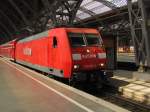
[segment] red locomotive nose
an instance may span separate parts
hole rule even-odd
[[[83,48],[72,48],[72,51],[73,55],[72,53],[74,68],[72,68],[76,71],[82,71],[82,70],[84,71],[100,69],[104,69],[105,65],[106,57],[105,51],[104,53],[102,49],[101,51],[101,48],[97,47],[85,47]]]
[[[101,38],[98,34],[94,33],[93,34],[89,33],[71,33],[67,34],[69,35],[70,44],[71,44],[73,64],[73,69],[76,71],[80,71],[84,70],[85,71],[92,70],[101,69],[105,67],[106,55],[104,49],[102,47],[102,42]]]

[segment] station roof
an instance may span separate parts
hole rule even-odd
[[[83,1],[77,13],[76,18],[77,21],[83,20],[89,18],[100,14],[105,13],[114,9],[116,9],[127,5],[127,0],[83,0]],[[132,2],[137,2],[137,0],[132,0]]]
[[[116,10],[122,7],[127,5],[127,0],[18,0],[5,0],[1,1],[0,2],[0,44],[13,39],[13,38],[17,38],[13,36],[16,35],[21,35],[25,33],[23,32],[28,32],[32,34],[34,34],[32,32],[36,31],[35,29],[37,28],[37,33],[46,29],[45,26],[47,25],[43,22],[46,21],[48,23],[52,21],[47,20],[46,16],[50,18],[48,10],[49,11],[51,11],[50,15],[53,15],[53,11],[56,11],[54,12],[59,14],[57,15],[56,13],[56,20],[58,16],[60,21],[63,17],[62,14],[64,14],[64,16],[70,16],[69,11],[63,10],[65,8],[64,4],[63,4],[59,6],[59,3],[68,1],[66,2],[68,2],[67,6],[70,2],[70,6],[69,8],[70,10],[74,3],[78,6],[75,10],[76,15],[72,18],[70,19],[74,19],[74,22],[81,22],[89,18],[93,18],[97,17],[97,15],[105,14],[105,13],[115,9]],[[57,6],[52,6],[56,3],[58,3]],[[132,0],[132,2],[136,2],[138,0]],[[38,30],[39,26],[41,30]]]

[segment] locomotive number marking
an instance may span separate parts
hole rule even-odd
[[[82,58],[85,59],[92,58],[96,58],[96,55],[94,54],[85,54],[87,55],[82,55]]]

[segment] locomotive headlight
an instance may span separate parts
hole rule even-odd
[[[81,54],[72,54],[72,55],[73,60],[77,60],[75,61],[80,60],[81,60]]]
[[[103,66],[106,64],[102,63],[100,65],[101,67],[105,67]]]
[[[74,65],[74,69],[78,69],[79,67],[79,65]]]

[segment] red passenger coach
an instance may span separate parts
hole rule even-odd
[[[13,40],[9,42],[2,45],[0,45],[0,56],[6,57],[11,59],[14,60],[15,58],[14,53],[15,55],[15,48],[16,40]]]

